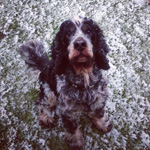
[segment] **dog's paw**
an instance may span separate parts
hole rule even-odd
[[[39,121],[41,125],[47,128],[52,128],[54,126],[53,121],[54,123],[54,119],[46,114],[47,113],[41,113],[39,117]]]
[[[94,123],[97,129],[105,133],[109,132],[110,131],[111,131],[113,124],[112,126],[112,121],[109,120],[108,116],[105,115],[101,118],[96,118],[96,116],[93,120]]]
[[[83,140],[82,135],[79,129],[77,129],[74,134],[68,133],[66,133],[66,142],[69,147],[69,150],[82,150],[83,142]]]

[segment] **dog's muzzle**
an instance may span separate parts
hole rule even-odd
[[[93,63],[93,57],[92,48],[92,44],[91,46],[89,41],[88,43],[88,40],[80,36],[81,37],[77,37],[69,47],[69,49],[68,47],[70,53],[69,54],[69,58],[71,62],[75,65],[78,65],[89,64],[90,61],[90,65],[92,61]]]

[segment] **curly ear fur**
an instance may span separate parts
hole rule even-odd
[[[94,39],[92,40],[94,48],[95,57],[95,61],[99,69],[109,70],[108,69],[110,68],[109,63],[109,62],[106,56],[107,54],[110,50],[106,43],[105,39],[104,38],[102,30],[100,29],[98,25],[91,20],[87,20],[91,22],[89,23],[92,24],[94,31],[94,35],[95,33]]]
[[[110,68],[108,59],[106,58],[106,54],[102,53],[104,52],[96,51],[95,57],[95,61],[99,69],[109,70],[108,69]]]
[[[52,53],[52,55],[51,56],[55,63],[53,71],[54,73],[59,75],[65,73],[65,71],[69,63],[67,51],[67,41],[64,40],[64,36],[63,32],[65,24],[65,21],[60,27],[60,29],[56,35],[56,36],[53,42],[51,47]]]
[[[96,49],[95,60],[97,64],[98,68],[102,69],[107,70],[110,68],[109,63],[109,62],[106,56],[109,51],[110,51],[107,45],[105,40],[101,29],[97,26],[98,35],[97,44],[98,45]]]

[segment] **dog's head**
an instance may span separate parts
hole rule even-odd
[[[70,64],[76,67],[83,67],[88,68],[96,64],[99,69],[101,69],[108,70],[109,68],[108,60],[107,60],[106,56],[109,51],[109,49],[105,41],[102,31],[95,22],[94,22],[90,19],[78,17],[74,18],[66,21],[61,24],[59,32],[58,32],[54,41],[52,45],[52,58],[58,61],[58,60],[63,62],[60,63],[62,65],[59,69],[63,70],[62,66],[66,67],[66,65]]]

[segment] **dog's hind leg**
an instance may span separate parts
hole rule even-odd
[[[81,131],[79,129],[76,119],[74,117],[73,112],[69,111],[66,112],[62,114],[62,119],[64,127],[66,130],[66,140],[67,144],[71,150],[80,150],[82,149],[83,141]]]

